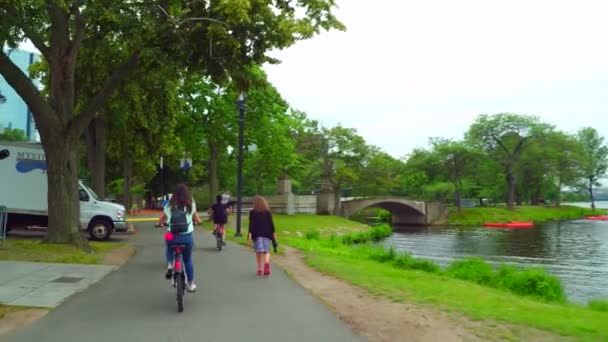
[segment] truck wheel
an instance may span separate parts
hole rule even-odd
[[[112,224],[106,220],[100,219],[94,219],[90,224],[89,229],[89,233],[92,239],[96,241],[101,241],[108,240],[112,233]]]

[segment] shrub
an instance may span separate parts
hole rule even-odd
[[[504,273],[503,274],[499,273],[498,277],[508,277],[498,280],[502,287],[518,295],[531,296],[539,297],[548,301],[563,301],[566,299],[561,281],[555,276],[550,274],[543,269],[535,268],[520,271]]]
[[[379,210],[377,215],[378,219],[379,222],[384,223],[390,223],[391,221],[392,214],[389,211],[382,209],[380,210]]]
[[[409,268],[417,270],[419,270],[431,273],[440,273],[441,271],[441,267],[437,264],[430,260],[424,259],[417,259],[413,258],[411,264],[410,262]]]
[[[317,230],[313,230],[311,231],[307,231],[305,237],[309,240],[320,240],[320,232]]]
[[[382,263],[388,262],[392,262],[397,257],[397,253],[393,247],[392,247],[388,249],[380,248],[373,248],[371,249],[367,252],[368,258]]]
[[[392,228],[387,225],[381,225],[373,228],[367,231],[350,234],[342,236],[342,242],[345,244],[355,244],[364,243],[370,240],[376,241],[391,235],[392,233]]]
[[[414,260],[412,256],[407,253],[403,253],[395,258],[393,262],[393,266],[397,268],[404,269],[409,269],[412,262],[413,264]]]
[[[467,258],[467,259],[455,261],[447,268],[447,274],[455,278],[474,282],[481,285],[492,286],[494,285],[495,279],[494,272],[492,266],[480,258]]]

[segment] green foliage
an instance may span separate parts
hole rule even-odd
[[[603,312],[608,312],[608,300],[604,299],[592,299],[588,301],[588,307],[593,310]]]
[[[451,209],[448,218],[448,225],[461,225],[465,226],[482,225],[487,222],[533,221],[533,222],[556,221],[579,219],[588,216],[596,215],[605,213],[605,210],[594,210],[573,206],[547,207],[524,206],[517,207],[513,210],[509,210],[504,207],[486,207],[464,208],[461,214]]]
[[[28,141],[28,137],[26,136],[24,131],[20,129],[4,128],[4,129],[0,134],[0,141]]]
[[[592,201],[592,207],[595,207],[593,194],[594,188],[601,185],[599,181],[605,175],[608,168],[608,147],[604,142],[604,137],[600,137],[596,129],[589,127],[581,129],[577,135],[578,140],[581,145],[582,155],[582,179],[580,187],[588,191],[590,200]]]
[[[386,223],[390,223],[391,221],[392,214],[389,211],[382,209],[378,211],[378,221],[381,222]]]
[[[501,266],[495,276],[495,287],[507,290],[516,294],[524,296],[532,296],[541,298],[548,301],[565,301],[566,299],[561,281],[556,276],[549,274],[546,270],[537,268],[532,268],[519,271],[513,267],[507,266]]]
[[[307,231],[305,237],[309,240],[320,240],[320,232],[317,230],[310,230],[312,231]]]
[[[358,244],[370,241],[377,241],[392,234],[392,228],[388,225],[379,225],[368,230],[356,233],[349,234],[342,236],[342,242],[345,244]]]
[[[452,263],[446,270],[447,274],[455,278],[469,281],[486,286],[495,286],[495,278],[492,266],[480,258],[466,258],[468,259],[459,260]]]

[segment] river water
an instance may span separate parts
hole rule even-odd
[[[393,234],[382,242],[386,247],[391,246],[398,250],[407,251],[418,257],[432,260],[444,266],[455,260],[472,256],[478,256],[495,265],[502,263],[511,264],[522,267],[542,267],[562,279],[569,301],[584,303],[591,298],[608,298],[608,221],[597,221],[577,220],[566,222],[555,222],[543,224],[530,229],[501,229],[478,227],[469,228],[445,227],[395,227]],[[596,202],[598,208],[608,208],[608,201]],[[575,203],[581,206],[589,207],[588,203]]]

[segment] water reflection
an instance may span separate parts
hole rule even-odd
[[[544,267],[563,280],[569,300],[585,303],[589,298],[608,298],[608,222],[588,221],[580,221],[547,223],[530,229],[502,229],[478,227],[472,228],[438,227],[395,227],[394,234],[382,242],[387,246],[393,246],[399,250],[406,250],[416,256],[433,260],[445,266],[456,259],[472,256],[480,256],[494,264],[506,263],[526,267]]]

